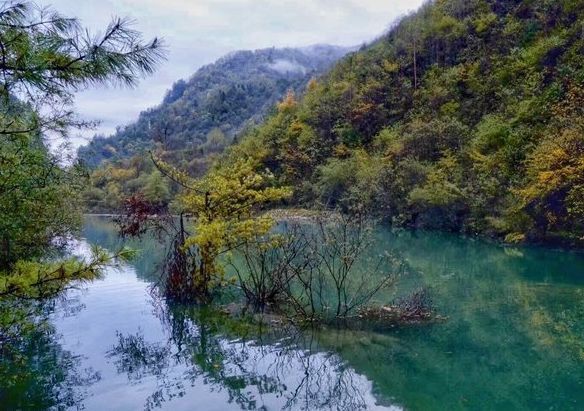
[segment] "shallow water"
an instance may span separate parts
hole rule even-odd
[[[66,302],[57,304],[50,315],[54,330],[50,338],[33,345],[34,355],[27,384],[2,389],[0,408],[84,408],[90,410],[170,409],[177,410],[279,409],[328,410],[382,409],[433,410],[557,410],[584,409],[584,254],[538,248],[510,248],[471,239],[438,233],[393,232],[379,228],[374,253],[390,250],[401,254],[409,266],[409,274],[400,280],[396,294],[423,286],[429,287],[437,310],[446,320],[429,325],[377,332],[318,329],[301,333],[291,328],[261,329],[220,315],[190,308],[168,307],[154,300],[149,291],[164,249],[151,240],[135,246],[144,250],[136,261],[117,270],[109,270],[104,279],[91,284],[84,290],[70,292]],[[91,218],[87,221],[84,233],[87,243],[114,249],[118,241],[108,218]],[[383,295],[380,303],[394,295]]]

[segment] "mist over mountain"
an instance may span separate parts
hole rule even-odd
[[[324,73],[338,60],[349,52],[351,48],[326,45],[315,45],[301,48],[273,48],[250,51],[236,51],[221,58],[215,63],[202,67],[188,80],[179,80],[169,89],[160,105],[143,111],[135,122],[123,127],[119,127],[115,134],[108,136],[96,136],[89,145],[80,148],[77,155],[88,165],[94,167],[106,160],[118,160],[142,153],[156,145],[162,150],[185,156],[200,152],[201,147],[206,143],[211,132],[216,144],[218,140],[230,141],[248,127],[261,122],[272,107],[290,90],[301,94],[309,80]]]

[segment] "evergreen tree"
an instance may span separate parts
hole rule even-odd
[[[50,248],[73,232],[79,220],[78,198],[82,183],[80,179],[82,175],[78,166],[64,166],[62,157],[49,151],[45,140],[47,133],[51,132],[66,137],[72,127],[89,127],[90,123],[78,121],[72,109],[73,93],[89,85],[117,84],[134,85],[140,76],[151,73],[164,54],[160,40],[143,41],[140,34],[131,28],[130,21],[123,19],[113,19],[101,37],[94,36],[80,26],[76,19],[65,17],[49,9],[42,9],[29,2],[4,2],[0,9],[0,273],[12,276],[16,267],[21,279],[36,278],[36,283],[42,284],[41,273],[46,272],[49,277],[59,271],[60,281],[54,279],[51,284],[64,283],[68,276],[63,264],[63,271],[42,269],[33,263],[46,255]],[[15,285],[12,280],[0,285],[0,293],[7,295],[20,288],[26,288],[26,284]],[[83,278],[77,266],[71,273]],[[36,275],[24,272],[23,267],[34,270]],[[24,260],[34,260],[29,265]]]

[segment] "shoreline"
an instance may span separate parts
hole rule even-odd
[[[558,250],[579,253],[584,253],[584,248],[570,241],[560,241],[556,238],[552,238],[547,240],[534,240],[517,243],[507,242],[500,238],[479,233],[449,232],[449,233],[465,238],[480,240],[507,248],[537,248],[549,250]],[[326,219],[339,214],[335,211],[315,210],[303,208],[275,208],[260,213],[261,216],[271,217],[278,222],[291,221],[307,222],[321,217]],[[83,217],[100,217],[113,218],[121,216],[123,214],[109,213],[84,213]],[[393,229],[401,229],[413,231],[419,231],[419,228],[411,227],[401,227],[388,225]],[[448,232],[443,230],[426,230],[422,229],[421,231],[427,231]],[[185,216],[186,220],[189,220],[189,216]],[[180,215],[172,215],[177,218]]]

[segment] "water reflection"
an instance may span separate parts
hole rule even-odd
[[[345,360],[344,366],[371,383],[367,391],[383,404],[400,404],[409,409],[527,409],[582,409],[584,401],[584,255],[537,248],[507,248],[478,240],[437,233],[380,230],[373,254],[386,250],[395,251],[406,258],[412,274],[399,280],[398,296],[424,285],[430,286],[439,313],[447,317],[447,321],[426,327],[395,330],[389,333],[377,333],[323,330],[309,336],[306,347],[313,352],[323,352]],[[260,338],[267,343],[284,344],[284,340]],[[256,338],[242,335],[244,341]],[[219,336],[226,333],[219,328]]]
[[[4,332],[0,337],[0,408],[8,410],[13,409],[82,408],[83,401],[87,397],[89,387],[101,378],[100,373],[91,368],[82,366],[83,357],[63,348],[60,343],[60,335],[56,333],[51,323],[51,317],[57,310],[64,315],[76,315],[84,306],[75,300],[57,300],[42,304],[24,301],[19,303],[12,302],[9,308],[0,303],[0,315],[3,321],[12,321],[12,327],[3,327]]]
[[[157,382],[156,390],[147,398],[146,408],[151,409],[173,399],[185,396],[188,390],[202,384],[210,391],[226,392],[227,402],[246,410],[280,409],[285,410],[336,410],[399,409],[377,405],[371,393],[372,385],[366,378],[358,374],[337,355],[318,351],[314,331],[300,330],[290,326],[263,324],[229,317],[222,313],[197,310],[180,307],[172,309],[160,305],[158,313],[167,333],[167,339],[163,342],[147,342],[141,332],[126,335],[118,333],[118,341],[108,354],[113,359],[118,371],[125,373],[130,382],[154,376]]]
[[[135,246],[143,250],[138,261],[118,272],[109,272],[104,280],[90,285],[87,291],[69,293],[70,306],[41,307],[50,324],[23,334],[17,351],[23,358],[2,354],[0,361],[0,409],[82,408],[90,410],[166,409],[179,410],[259,410],[382,409],[401,407],[410,410],[584,410],[584,255],[536,248],[507,248],[475,240],[435,233],[392,232],[380,230],[375,252],[394,249],[406,258],[412,274],[400,279],[398,295],[428,284],[439,313],[448,319],[428,326],[403,328],[381,333],[332,329],[300,330],[276,324],[258,325],[222,314],[185,307],[169,307],[152,298],[150,291],[163,250],[157,242],[147,240]],[[111,223],[104,219],[93,219],[87,224],[85,234],[89,242],[116,249],[119,240]]]

